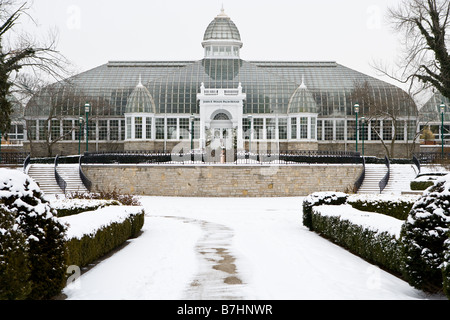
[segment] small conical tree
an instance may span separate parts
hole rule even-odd
[[[15,220],[15,214],[6,209],[7,208],[0,204],[0,300],[21,300],[26,299],[31,291],[31,282],[29,281],[30,273],[30,265],[28,257],[28,243],[24,234]]]
[[[401,239],[404,265],[403,270],[404,278],[414,287],[432,293],[441,292],[443,287],[442,267],[445,260],[445,242],[448,238],[448,234],[450,227],[450,174],[445,177],[437,181],[435,185],[427,189],[419,200],[414,205],[401,231]]]
[[[66,260],[65,227],[56,218],[56,212],[45,199],[38,186],[30,177],[16,170],[12,170],[0,169],[0,204],[2,204],[10,211],[15,213],[15,220],[18,226],[25,236],[29,247],[28,257],[30,265],[30,273],[31,291],[27,298],[36,300],[39,299],[47,299],[59,294],[65,285],[66,269]]]
[[[443,246],[445,246],[444,261],[443,266],[442,264],[443,274],[443,290],[449,300],[450,298],[450,233],[449,231],[448,238]]]

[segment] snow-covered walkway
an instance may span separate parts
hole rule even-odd
[[[79,280],[63,290],[69,299],[131,299],[186,300],[193,299],[204,300],[227,299],[285,300],[308,299],[432,299],[396,277],[379,269],[315,234],[303,227],[301,208],[302,198],[218,199],[143,197],[142,202],[146,209],[147,215],[142,235],[138,238],[130,241],[128,245],[81,276]]]

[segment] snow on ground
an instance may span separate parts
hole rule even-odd
[[[100,299],[216,300],[243,299],[269,300],[328,299],[393,299],[397,300],[416,299],[444,299],[440,296],[427,296],[393,275],[385,272],[303,227],[301,207],[303,198],[181,198],[143,197],[141,201],[146,211],[146,219],[142,234],[139,238],[129,241],[128,245],[81,276],[79,280],[69,285],[64,291],[69,299],[95,300]]]

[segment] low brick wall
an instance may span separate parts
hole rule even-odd
[[[347,192],[353,189],[354,184],[362,172],[362,165],[285,165],[264,167],[260,166],[240,166],[232,165],[196,166],[186,165],[182,166],[172,165],[84,165],[83,170],[86,175],[93,183],[93,192],[104,191],[115,191],[126,194],[157,196],[204,197],[282,197],[305,196],[318,191],[334,191]]]

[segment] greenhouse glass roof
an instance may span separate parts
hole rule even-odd
[[[383,104],[399,108],[404,116],[417,114],[416,106],[403,90],[395,86],[343,66],[335,62],[307,62],[247,61],[239,59],[203,59],[198,61],[173,61],[163,62],[141,61],[113,61],[68,79],[64,85],[60,84],[55,85],[61,87],[59,97],[58,112],[68,116],[78,116],[83,113],[83,105],[88,99],[93,106],[93,113],[99,116],[123,117],[128,99],[141,77],[143,85],[148,89],[155,103],[156,113],[171,114],[199,114],[197,97],[202,81],[206,88],[237,88],[240,82],[247,97],[244,106],[244,114],[267,114],[272,113],[287,114],[290,100],[304,80],[317,105],[319,116],[326,117],[344,117],[354,114],[351,95],[356,83],[368,82],[376,101]],[[48,116],[49,107],[42,107],[43,98],[38,95],[27,107],[26,116]]]

